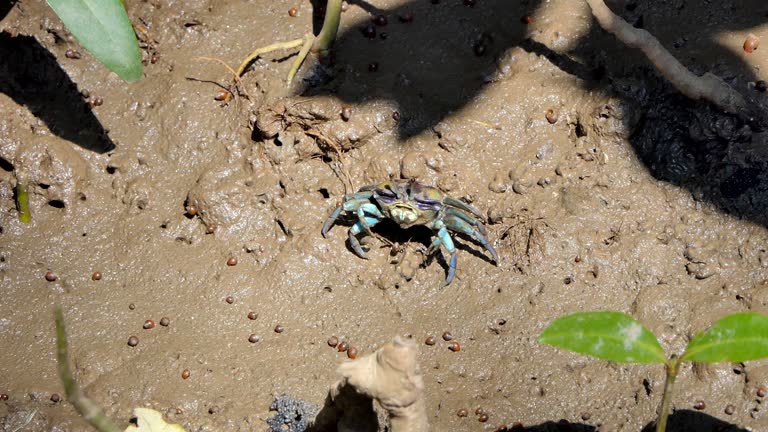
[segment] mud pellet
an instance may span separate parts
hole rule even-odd
[[[208,225],[206,228],[206,233],[209,234],[213,234],[216,230],[216,225]]]
[[[55,393],[53,393],[50,398],[51,402],[52,402],[55,404],[60,402],[61,401],[61,397],[59,394]]]
[[[370,72],[374,72],[378,71],[379,65],[377,62],[373,62],[368,64],[368,71]]]
[[[412,22],[414,18],[414,14],[411,12],[406,12],[400,15],[399,16],[399,20],[403,23],[410,23]]]
[[[767,89],[768,91],[768,82],[767,84],[765,80],[759,80],[755,82],[755,89],[758,91],[762,92],[766,92]]]
[[[559,117],[557,113],[552,109],[548,109],[545,114],[545,117],[550,124],[553,124],[557,122]]]
[[[750,33],[746,38],[743,46],[743,50],[747,53],[751,53],[757,49],[759,45],[760,39],[755,35]]]
[[[231,97],[231,93],[230,92],[226,90],[222,90],[217,93],[213,98],[217,101],[223,101],[227,100]]]
[[[151,320],[146,320],[142,327],[145,329],[151,329],[155,327],[155,323],[154,321],[150,319]]]
[[[376,36],[376,28],[372,25],[367,25],[362,31],[364,36],[369,39],[374,39]]]
[[[340,341],[342,342],[338,343],[337,350],[339,352],[346,352],[348,348],[348,342],[344,341]]]
[[[251,343],[256,343],[260,341],[261,339],[260,335],[252,334],[248,337],[248,341]]]
[[[193,216],[197,215],[198,211],[198,210],[196,206],[192,204],[186,206],[185,210],[188,215]]]
[[[169,318],[165,317],[162,317],[160,320],[160,325],[165,327],[169,326],[170,322]]]
[[[99,96],[95,96],[90,100],[89,104],[91,107],[95,107],[102,106],[104,101],[102,97]]]
[[[436,338],[433,336],[428,336],[425,340],[425,344],[429,346],[432,346],[436,344]]]
[[[332,347],[332,348],[337,346],[339,343],[339,339],[335,336],[331,336],[327,341],[328,346]]]
[[[348,358],[353,359],[353,360],[357,358],[358,351],[357,348],[353,347],[349,347],[347,351],[347,354]]]
[[[589,412],[585,412],[581,414],[581,418],[583,421],[587,421],[591,418],[591,414]]]
[[[341,10],[342,12],[346,12],[348,10],[349,6],[346,2],[343,2],[341,6]]]
[[[458,342],[454,342],[449,345],[448,349],[453,352],[457,352],[461,351],[461,346]]]
[[[285,329],[284,328],[282,325],[279,324],[275,326],[274,331],[274,332],[280,334],[278,333],[283,333]]]
[[[235,299],[231,296],[229,296],[225,298],[225,302],[229,304],[233,304],[234,300]]]
[[[247,318],[250,320],[255,320],[258,318],[258,314],[256,312],[252,311],[251,311],[247,314]]]
[[[581,257],[577,255],[574,259],[574,262],[578,263],[581,262]]]
[[[386,16],[384,15],[377,15],[373,20],[376,25],[381,26],[385,26],[388,24],[388,20]]]
[[[693,408],[697,410],[704,410],[706,407],[706,405],[704,401],[703,400],[699,400],[694,403]]]
[[[297,8],[293,7],[289,9],[288,13],[290,17],[296,17],[298,13],[298,12]]]
[[[392,113],[392,117],[395,122],[399,121],[401,116],[399,112],[400,111],[393,111]]]
[[[85,98],[83,99],[87,99],[90,97],[90,93],[89,90],[85,89],[82,89],[80,92],[81,97]]]
[[[484,409],[481,407],[477,407],[475,411],[475,415],[481,415],[485,413]]]
[[[97,271],[98,272],[93,272],[92,275],[91,279],[94,281],[98,281],[102,279],[102,273]]]
[[[50,271],[49,271],[45,273],[44,277],[46,281],[52,282],[58,280],[58,276],[54,273]]]
[[[81,57],[81,53],[75,50],[71,49],[67,49],[65,53],[65,56],[70,59],[80,59]]]
[[[533,16],[529,15],[524,15],[526,16],[521,17],[521,23],[528,25],[534,22],[534,20]]]
[[[350,106],[343,106],[340,115],[342,119],[342,120],[347,121],[351,118],[352,112],[352,107]]]
[[[756,395],[761,398],[765,397],[767,392],[765,387],[763,386],[761,386],[757,388]]]
[[[733,404],[729,404],[725,407],[724,412],[725,414],[730,415],[734,414],[736,408]]]
[[[8,394],[2,393],[4,394],[0,394],[0,400],[1,400],[5,401],[9,399],[9,398]]]
[[[128,306],[129,310],[135,310],[136,307],[135,304],[131,303]]]
[[[183,370],[181,374],[181,378],[185,380],[189,378],[191,374],[190,370],[186,369],[184,370]]]
[[[227,261],[227,265],[230,266],[236,266],[238,262],[237,258],[235,257],[229,257]]]
[[[459,409],[456,414],[457,416],[462,418],[468,416],[468,410],[463,408],[461,409]]]
[[[127,343],[130,347],[134,347],[138,345],[139,341],[138,337],[134,336],[130,336]]]
[[[450,332],[446,331],[442,334],[442,336],[443,340],[448,341],[450,341],[454,339],[453,335]]]
[[[480,415],[479,414],[478,421],[484,423],[488,421],[489,419],[489,415],[484,413]]]

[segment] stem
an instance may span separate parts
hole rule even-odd
[[[657,423],[656,432],[665,432],[666,430],[667,420],[671,405],[674,384],[678,372],[680,361],[676,355],[673,355],[666,364],[666,377],[663,395],[659,414],[659,418]]]
[[[16,202],[18,213],[19,220],[23,223],[29,223],[31,220],[31,215],[29,207],[28,184],[24,181],[18,180],[16,188]]]
[[[57,305],[54,310],[56,333],[58,367],[60,378],[64,387],[67,397],[79,413],[99,432],[121,432],[121,430],[113,423],[111,419],[102,412],[98,405],[84,395],[83,394],[72,376],[68,356],[68,346],[61,307]]]
[[[322,28],[312,47],[312,51],[319,54],[322,57],[326,56],[334,42],[337,34],[340,21],[342,0],[327,0],[326,11]]]

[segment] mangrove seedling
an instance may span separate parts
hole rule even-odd
[[[137,39],[122,0],[47,0],[49,5],[84,48],[109,69],[128,82],[135,81],[142,77],[142,64]]]
[[[768,316],[755,313],[738,313],[726,316],[715,323],[707,330],[698,333],[688,344],[681,356],[672,355],[668,358],[656,337],[638,321],[623,313],[612,311],[576,313],[559,318],[549,325],[539,336],[539,342],[606,360],[624,363],[663,363],[666,367],[666,377],[659,415],[656,425],[656,432],[665,432],[675,382],[681,362],[688,361],[714,363],[726,361],[731,362],[744,362],[768,357]]]

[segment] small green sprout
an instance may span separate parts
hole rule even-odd
[[[135,81],[142,77],[141,56],[134,31],[123,4],[122,0],[48,0],[49,5],[79,42],[85,48],[109,69],[128,82]]]
[[[665,432],[674,384],[681,363],[685,361],[708,362],[744,362],[768,357],[768,316],[755,313],[737,313],[722,318],[707,330],[699,333],[691,340],[681,356],[672,355],[668,360],[663,349],[654,335],[640,323],[626,314],[612,311],[577,313],[561,317],[548,326],[539,337],[539,342],[611,361],[626,363],[663,363],[666,367],[666,379],[656,432]]]

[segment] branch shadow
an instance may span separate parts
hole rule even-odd
[[[0,32],[0,56],[3,60],[0,64],[0,91],[14,100],[17,104],[25,106],[30,112],[45,123],[52,133],[85,149],[99,153],[105,153],[114,149],[115,145],[108,136],[105,130],[64,70],[60,67],[56,58],[33,37],[21,35],[13,36],[7,32]]]
[[[768,134],[754,125],[682,96],[661,77],[638,51],[627,48],[592,21],[590,31],[567,52],[560,52],[528,38],[523,16],[535,17],[542,0],[511,2],[505,0],[455,1],[412,1],[384,11],[362,0],[351,1],[371,14],[338,36],[334,49],[335,75],[331,82],[302,89],[305,95],[333,94],[351,105],[376,99],[392,101],[399,107],[398,135],[402,140],[432,128],[445,117],[475,101],[498,67],[496,59],[515,46],[547,59],[561,70],[579,78],[584,89],[595,89],[617,97],[623,109],[637,113],[636,119],[622,118],[630,143],[653,177],[691,191],[696,200],[712,204],[724,212],[768,226],[768,149]],[[756,91],[748,85],[760,79],[755,69],[739,56],[740,47],[724,46],[716,36],[757,26],[768,21],[768,4],[760,0],[698,6],[696,1],[626,0],[609,4],[629,22],[647,29],[684,64],[698,74],[713,72],[742,93],[755,106],[765,111],[766,95]],[[386,26],[372,24],[376,13],[387,16]],[[599,140],[598,132],[587,139]],[[323,0],[314,0],[314,4],[322,6]]]

